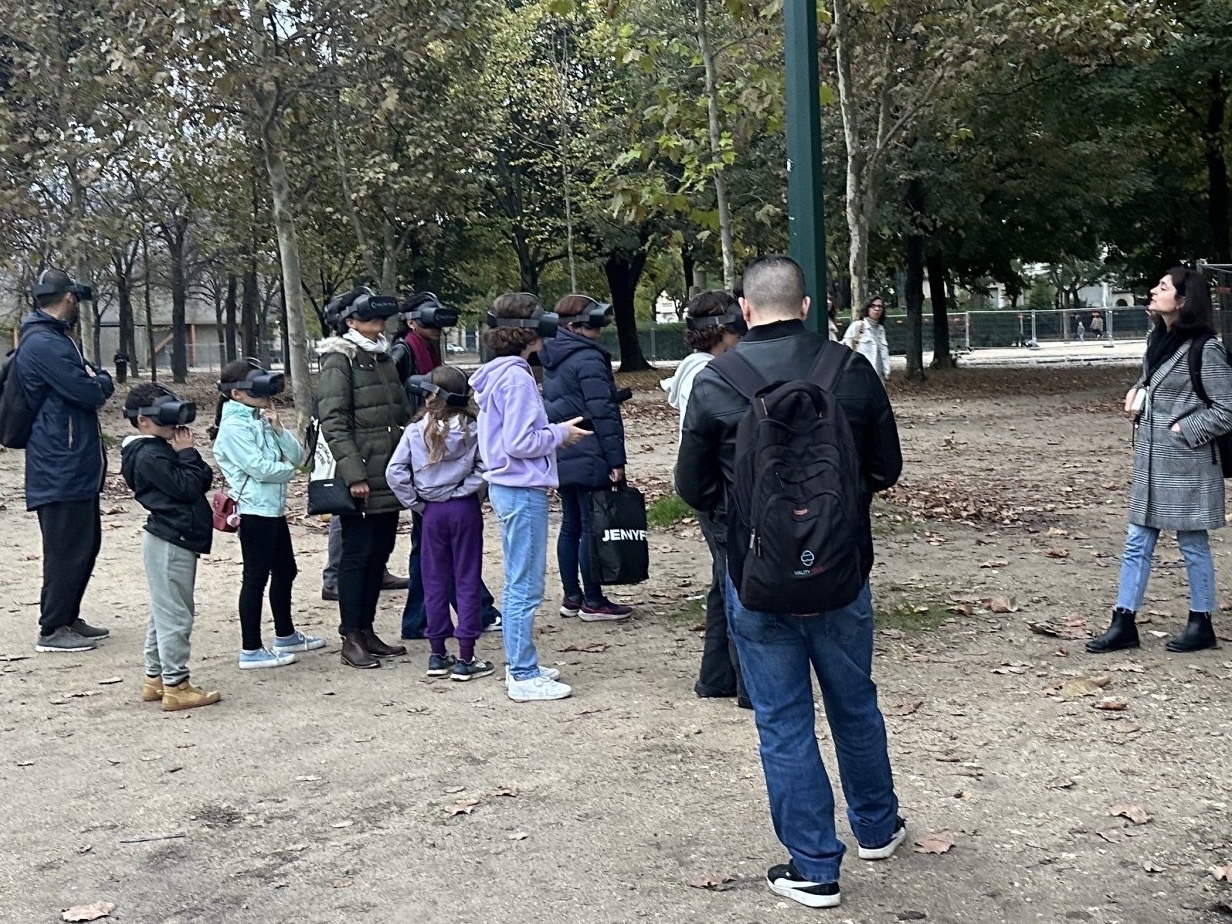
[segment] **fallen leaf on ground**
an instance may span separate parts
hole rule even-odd
[[[90,690],[90,691],[71,692],[67,695],[71,698],[85,698],[99,695],[99,691]]]
[[[472,814],[474,808],[480,804],[480,800],[476,799],[464,799],[444,807],[443,811],[449,816],[452,817],[463,814],[468,815]]]
[[[115,904],[107,901],[99,901],[88,905],[72,907],[62,912],[62,920],[66,922],[89,922],[108,917],[115,908]]]
[[[1152,874],[1165,872],[1166,868],[1152,861],[1148,860],[1147,861],[1143,861],[1142,866],[1145,872]]]
[[[916,700],[902,703],[889,709],[890,714],[897,716],[908,716],[916,712],[923,704],[924,700]]]
[[[1125,720],[1121,720],[1112,723],[1112,730],[1120,734],[1131,734],[1142,730],[1139,724]]]
[[[1119,803],[1108,809],[1108,815],[1115,817],[1123,817],[1129,820],[1135,825],[1144,825],[1153,819],[1141,805],[1128,803]]]
[[[1060,687],[1060,693],[1063,697],[1073,699],[1094,695],[1110,683],[1111,678],[1107,676],[1076,678],[1066,682]]]
[[[1070,553],[1068,549],[1056,547],[1052,548],[1048,548],[1045,553],[1048,557],[1056,559],[1066,559],[1070,557]]]
[[[516,832],[508,835],[507,838],[512,841],[521,841],[526,839],[530,836],[525,832]]]
[[[1047,532],[1047,536],[1056,538],[1059,537],[1066,537],[1069,535],[1067,530],[1055,527],[1050,527]]]
[[[1092,704],[1092,708],[1105,711],[1119,712],[1128,709],[1128,702],[1112,697],[1106,697]]]
[[[444,789],[444,794],[457,794],[465,791],[466,787],[464,786],[451,786]]]
[[[117,676],[99,680],[98,683],[100,685],[108,685],[120,683],[122,682],[122,677]]]
[[[519,790],[515,787],[498,787],[488,792],[489,797],[507,797],[514,798],[519,795]]]
[[[999,559],[982,562],[979,566],[980,569],[996,569],[1009,566],[1009,562],[1006,560]]]
[[[345,821],[335,822],[330,826],[337,829],[349,827],[354,824],[353,820],[343,820]]]
[[[1232,883],[1232,861],[1222,866],[1214,866],[1210,868],[1211,875],[1218,881]]]
[[[1095,832],[1097,836],[1109,843],[1116,844],[1123,842],[1125,838],[1125,832],[1121,829],[1108,829]]]
[[[915,921],[924,920],[928,917],[926,912],[915,910],[905,910],[898,913],[896,917],[898,921]]]
[[[915,842],[917,852],[928,854],[943,854],[955,847],[956,841],[954,833],[948,829],[927,834]]]
[[[1131,662],[1122,662],[1109,667],[1108,670],[1113,671],[1139,673],[1144,673],[1144,666]]]
[[[1075,781],[1071,778],[1059,778],[1049,783],[1047,788],[1057,790],[1066,790],[1071,788],[1075,785]]]
[[[611,646],[606,643],[592,643],[581,645],[569,645],[559,649],[561,653],[568,652],[591,653],[601,653],[606,651]]]
[[[1020,608],[1012,597],[995,596],[982,601],[991,612],[999,614],[1005,614],[1018,612]]]
[[[974,613],[974,609],[968,604],[958,604],[948,608],[948,611],[955,614],[963,616],[972,616]]]
[[[333,888],[337,889],[348,888],[353,884],[353,878],[345,877],[333,880],[331,884]]]
[[[296,782],[311,782],[320,781],[322,777],[311,775],[306,775],[302,776],[297,776],[295,779]]]
[[[693,880],[688,883],[690,887],[715,891],[725,891],[728,884],[735,882],[736,878],[726,874],[717,874],[703,877]]]

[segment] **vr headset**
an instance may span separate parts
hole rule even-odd
[[[741,310],[737,307],[730,310],[726,314],[718,316],[695,317],[689,316],[686,321],[688,330],[699,330],[711,327],[728,327],[743,337],[749,331]]]
[[[434,293],[427,292],[413,296],[403,305],[402,314],[408,321],[412,321],[424,327],[441,329],[456,326],[459,319],[459,312],[455,309],[444,306]]]
[[[255,398],[271,398],[283,392],[285,388],[285,374],[264,369],[252,361],[253,368],[245,375],[243,380],[236,382],[219,382],[217,386],[221,393],[229,396],[233,390],[239,390],[247,392]]]
[[[536,306],[530,318],[497,318],[492,312],[487,315],[486,322],[490,327],[497,328],[506,327],[530,329],[534,329],[540,338],[547,339],[554,337],[558,329],[560,318],[556,313],[547,313],[541,304]]]
[[[470,389],[464,394],[458,394],[447,391],[431,381],[428,375],[411,375],[406,382],[407,388],[422,397],[434,395],[443,399],[448,406],[464,408],[470,404]]]
[[[193,402],[180,400],[170,390],[160,386],[162,395],[154,405],[133,409],[125,408],[124,415],[127,419],[134,422],[141,416],[147,417],[159,426],[185,426],[194,421],[196,417],[196,406]]]
[[[93,301],[92,288],[77,283],[63,271],[55,269],[45,269],[31,289],[31,296],[35,299],[50,296],[62,296],[68,294],[74,294],[79,301]]]
[[[377,294],[367,287],[360,287],[332,300],[327,306],[325,312],[325,321],[337,330],[345,329],[345,322],[349,317],[363,322],[378,319],[385,320],[399,314],[399,304],[396,298]]]
[[[568,323],[581,325],[591,329],[600,329],[611,323],[613,319],[613,310],[611,304],[600,302],[592,298],[590,305],[578,314],[569,318]]]

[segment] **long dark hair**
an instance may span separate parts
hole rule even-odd
[[[247,359],[237,359],[221,367],[219,382],[243,382],[254,367]],[[220,392],[217,401],[214,423],[206,430],[210,440],[216,440],[225,404],[232,399],[229,394],[225,394]]]
[[[1213,311],[1209,283],[1202,272],[1183,266],[1176,266],[1166,273],[1170,278],[1182,303],[1171,331],[1183,339],[1191,339],[1202,334],[1213,333]],[[1156,316],[1152,338],[1161,337],[1168,331],[1162,319]]]

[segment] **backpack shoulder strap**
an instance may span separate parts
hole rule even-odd
[[[823,341],[817,356],[807,375],[807,380],[828,392],[834,393],[838,383],[853,355],[852,351],[833,341]],[[836,350],[836,346],[841,348]]]
[[[1191,386],[1197,397],[1208,407],[1213,405],[1202,383],[1203,352],[1206,344],[1209,340],[1214,339],[1212,335],[1207,334],[1198,337],[1191,341],[1188,353],[1188,363]]]
[[[733,349],[726,352],[711,362],[711,367],[745,398],[751,401],[768,383],[758,370],[737,350]]]

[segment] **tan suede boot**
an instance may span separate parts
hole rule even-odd
[[[162,699],[164,711],[177,711],[214,704],[220,701],[222,697],[220,692],[214,691],[206,691],[191,684],[190,680],[186,679],[180,683],[173,686],[165,686]]]
[[[142,701],[147,703],[159,701],[163,698],[164,688],[161,677],[149,677],[145,677],[142,689]]]

